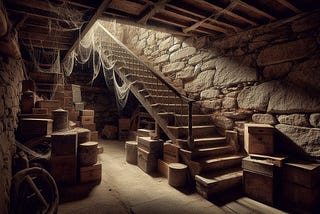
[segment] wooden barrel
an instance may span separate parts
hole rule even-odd
[[[70,131],[73,131],[78,133],[78,144],[84,143],[90,141],[91,139],[91,134],[90,130],[82,128],[75,128]]]
[[[127,162],[131,164],[137,164],[137,142],[135,141],[126,141],[125,145],[126,161]]]
[[[186,185],[187,181],[187,166],[183,164],[179,163],[171,163],[169,164],[168,177],[168,184],[174,187],[182,187]]]
[[[90,142],[87,142],[80,144],[78,148],[78,152],[79,164],[82,166],[90,166],[96,163],[97,163],[97,154],[98,150],[97,149],[98,143],[93,141],[88,141]]]
[[[53,130],[56,131],[65,131],[69,129],[68,111],[62,109],[52,110],[53,124]]]

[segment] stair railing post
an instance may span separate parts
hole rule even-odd
[[[188,145],[190,150],[193,150],[194,148],[194,143],[192,127],[192,103],[190,100],[188,103]]]

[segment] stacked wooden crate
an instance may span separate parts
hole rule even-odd
[[[149,137],[138,137],[138,146],[137,144],[138,150],[138,165],[144,172],[148,173],[148,174],[156,171],[157,170],[158,160],[162,156],[163,148],[163,141],[159,139],[158,140],[154,140]]]
[[[118,122],[118,134],[119,140],[124,140],[128,139],[129,133],[130,133],[131,119],[129,118],[120,118]]]
[[[167,142],[163,144],[163,159],[158,159],[158,170],[160,173],[162,175],[167,178],[168,176],[168,171],[170,162],[171,163],[179,163],[179,147],[176,145],[171,143],[171,142]]]

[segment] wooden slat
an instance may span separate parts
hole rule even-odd
[[[94,7],[92,7],[92,6],[80,3],[68,0],[61,0],[59,1],[64,2],[70,5],[71,5],[84,8],[89,9],[94,9]]]
[[[136,16],[138,16],[145,10],[146,6],[144,5],[139,4],[135,2],[124,0],[114,0],[110,2],[109,8],[125,12],[126,13]]]
[[[160,0],[159,2],[155,3],[151,6],[150,6],[143,12],[143,16],[139,18],[138,23],[141,24],[146,24],[149,18],[150,18],[160,11],[164,10],[165,5],[172,0]]]
[[[70,38],[62,36],[56,35],[42,34],[38,32],[37,33],[33,32],[29,32],[21,31],[19,33],[19,38],[26,39],[36,40],[43,41],[54,41],[58,42],[62,44],[69,44],[70,42]]]
[[[22,6],[29,7],[29,8],[42,10],[44,11],[53,13],[58,15],[58,11],[56,10],[51,9],[51,6],[50,6],[48,1],[36,0],[10,0],[10,3],[12,3],[18,6]]]
[[[265,12],[255,7],[248,4],[247,3],[240,0],[232,0],[232,2],[236,2],[235,3],[240,5],[244,7],[249,10],[250,10],[255,13],[259,15],[263,16],[273,21],[277,19],[276,18]]]
[[[38,25],[27,22],[20,28],[23,29],[25,31],[32,32],[36,32],[40,29],[45,31],[45,32],[49,34],[62,35],[66,37],[72,38],[75,31],[77,31],[79,30],[74,28],[70,29],[64,28],[52,27],[54,26],[49,27],[48,25]]]
[[[286,0],[274,0],[276,1],[289,9],[296,13],[298,13],[302,12],[301,10],[296,7]]]
[[[68,55],[77,47],[80,41],[91,28],[93,25],[102,14],[108,6],[110,4],[111,0],[104,0],[99,7],[88,23],[83,30],[84,31],[81,31],[80,35],[73,44],[66,54],[63,61],[67,59]]]

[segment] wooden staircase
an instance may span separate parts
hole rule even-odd
[[[217,129],[212,120],[210,115],[202,113],[199,106],[195,101],[188,98],[183,95],[176,89],[165,81],[165,77],[155,71],[144,62],[119,41],[110,34],[109,35],[108,42],[104,44],[109,51],[108,55],[113,55],[113,59],[119,61],[119,66],[115,68],[116,73],[122,80],[122,81],[130,86],[130,90],[174,144],[179,145],[181,158],[188,165],[191,174],[194,179],[198,191],[203,197],[208,198],[214,195],[239,186],[241,185],[242,177],[241,163],[243,156],[236,154],[236,149],[228,142],[226,137],[218,133]]]

